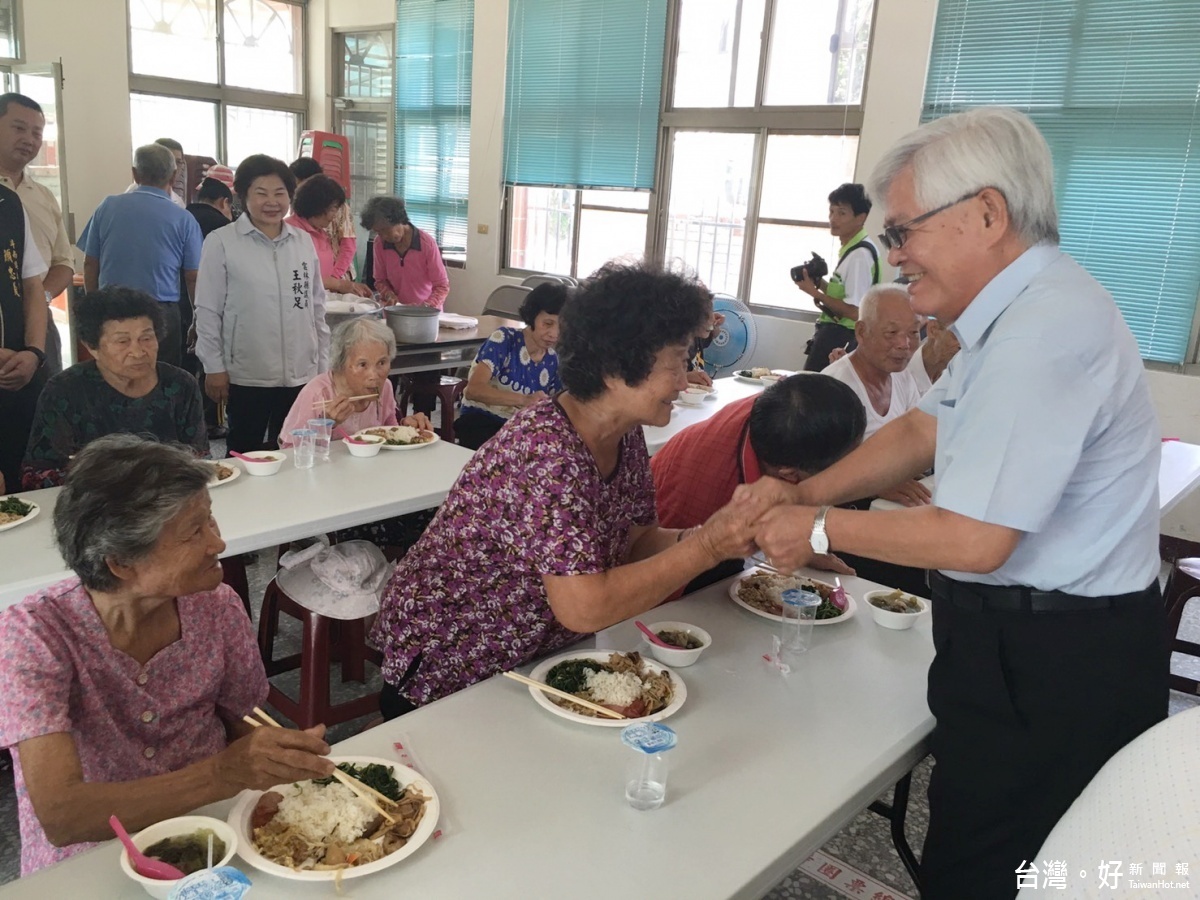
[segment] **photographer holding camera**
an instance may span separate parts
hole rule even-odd
[[[835,348],[855,349],[855,325],[861,300],[871,286],[881,282],[879,251],[868,238],[864,226],[872,204],[862,184],[846,183],[835,189],[828,197],[830,231],[841,240],[838,263],[828,282],[822,280],[827,268],[823,260],[815,254],[809,262],[792,270],[792,276],[799,289],[812,297],[821,314],[817,320],[814,335],[806,347],[807,359],[804,367],[806,371],[822,371],[829,363],[830,354]]]

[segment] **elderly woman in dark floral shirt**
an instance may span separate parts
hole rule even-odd
[[[677,393],[686,388],[690,341],[709,319],[712,296],[702,284],[679,275],[611,264],[597,273],[562,307],[559,351],[563,393],[523,409],[472,458],[424,535],[399,564],[385,592],[372,638],[385,654],[382,712],[388,719],[531,660],[657,605],[689,580],[724,559],[750,552],[749,529],[736,509],[727,506],[698,529],[661,529],[656,522],[654,490],[642,425],[667,425]]]
[[[184,370],[158,360],[158,345],[166,327],[157,300],[140,291],[124,287],[108,287],[88,295],[76,308],[76,332],[94,358],[70,367],[49,380],[39,399],[22,470],[22,488],[28,490],[62,485],[69,459],[91,441],[114,432],[153,436],[162,442],[188,445],[201,457],[209,452],[200,391],[195,378]]]

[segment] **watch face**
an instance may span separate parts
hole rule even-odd
[[[829,550],[829,543],[827,535],[823,532],[813,534],[810,540],[810,545],[815,553],[820,554],[826,554]]]

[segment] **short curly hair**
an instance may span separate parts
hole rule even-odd
[[[535,324],[537,316],[542,313],[555,316],[559,315],[563,305],[569,294],[569,287],[565,284],[543,283],[533,288],[521,303],[518,313],[521,320],[531,327]]]
[[[616,376],[632,387],[641,384],[650,376],[657,353],[668,346],[688,346],[712,313],[712,292],[693,276],[663,270],[650,265],[610,262],[595,273],[567,298],[560,315],[561,336],[558,347],[560,374],[565,388],[578,400],[590,400],[605,392],[605,377]]]
[[[307,179],[296,190],[292,205],[294,213],[305,220],[322,214],[332,207],[341,207],[346,201],[345,190],[332,178],[325,175],[316,175]]]
[[[165,336],[165,320],[157,300],[146,293],[133,288],[118,286],[110,286],[85,295],[80,301],[74,304],[76,334],[79,339],[90,348],[98,347],[105,323],[147,317],[152,324],[157,338],[161,341]]]
[[[237,167],[234,179],[234,191],[244,205],[251,185],[258,178],[276,174],[284,183],[290,200],[296,192],[297,180],[285,162],[265,154],[254,154],[243,160]]]

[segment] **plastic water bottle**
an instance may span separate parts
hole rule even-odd
[[[665,800],[669,760],[665,753],[676,746],[677,736],[670,727],[656,723],[629,725],[622,730],[622,742],[636,752],[636,757],[630,760],[625,789],[626,800],[635,810],[650,810],[659,808]]]
[[[800,655],[809,649],[813,627],[817,610],[821,604],[821,598],[816,592],[800,588],[795,588],[782,591],[782,623],[779,653],[780,661],[790,665],[797,662]]]

